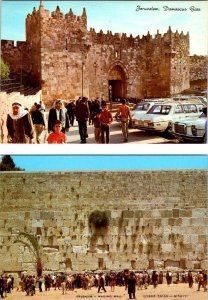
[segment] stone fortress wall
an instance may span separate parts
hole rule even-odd
[[[189,56],[189,34],[174,32],[169,28],[163,36],[158,30],[154,37],[149,32],[141,37],[117,33],[112,34],[111,30],[104,34],[102,30],[97,33],[93,28],[87,29],[87,15],[84,8],[81,16],[75,16],[71,9],[64,16],[59,7],[51,13],[41,5],[38,10],[34,9],[32,13],[27,15],[26,22],[26,42],[18,42],[15,48],[12,41],[2,41],[2,56],[10,66],[12,72],[16,74],[21,73],[26,80],[35,85],[41,86],[43,94],[43,100],[50,102],[58,97],[65,99],[78,97],[82,94],[90,98],[99,97],[109,98],[109,86],[112,86],[113,97],[135,97],[139,98],[166,97],[180,92],[185,89],[189,88],[190,71]]]
[[[165,170],[161,171],[114,171],[46,172],[0,172],[0,250],[2,259],[0,261],[0,271],[8,271],[17,272],[25,270],[34,271],[33,259],[28,249],[19,244],[13,243],[18,232],[28,232],[38,236],[44,251],[44,268],[48,271],[72,270],[77,271],[101,269],[111,269],[118,270],[126,268],[132,269],[151,268],[164,268],[170,266],[196,269],[205,267],[207,256],[207,170]],[[96,209],[107,212],[110,222],[107,230],[96,231],[89,225],[88,218],[90,213]]]

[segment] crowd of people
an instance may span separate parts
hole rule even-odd
[[[29,109],[23,108],[21,104],[17,102],[12,103],[12,112],[7,117],[8,143],[39,143],[43,142],[52,143],[67,143],[67,136],[66,134],[74,123],[75,119],[77,120],[81,144],[82,143],[87,143],[88,133],[87,128],[88,124],[94,126],[94,139],[95,143],[109,144],[110,126],[114,119],[114,118],[118,118],[121,123],[124,142],[128,142],[128,125],[131,120],[131,113],[126,100],[122,98],[121,103],[114,117],[108,108],[107,102],[102,99],[89,100],[84,97],[77,100],[72,100],[68,102],[65,102],[59,99],[55,100],[46,117],[45,104],[41,101],[35,104]],[[42,135],[45,129],[48,131],[47,137],[43,139]]]
[[[88,290],[93,288],[97,288],[97,293],[110,291],[114,293],[116,286],[124,287],[128,294],[130,299],[135,299],[136,290],[148,289],[152,285],[154,289],[159,284],[164,284],[166,280],[167,285],[183,283],[188,283],[189,288],[193,288],[193,284],[196,283],[198,292],[202,288],[205,293],[207,290],[207,271],[204,270],[194,273],[190,270],[186,272],[177,272],[174,274],[169,270],[165,273],[161,271],[157,272],[156,269],[149,273],[147,270],[141,271],[133,271],[125,270],[120,272],[113,272],[113,271],[104,273],[88,272],[71,274],[62,272],[55,274],[48,274],[39,277],[23,274],[20,276],[17,290],[27,293],[24,295],[34,295],[36,291],[43,292],[43,288],[46,291],[50,291],[50,289],[59,290],[62,294],[66,294],[67,291],[73,291],[79,289]],[[3,298],[14,289],[14,277],[5,273],[0,276],[0,296]]]

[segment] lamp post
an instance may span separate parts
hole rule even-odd
[[[112,87],[113,86],[109,85],[109,95],[110,107],[110,111],[112,111]]]
[[[83,88],[84,82],[83,78],[84,68],[84,62],[82,59],[82,77],[81,81],[83,82],[81,82],[82,88],[81,96],[83,99]]]

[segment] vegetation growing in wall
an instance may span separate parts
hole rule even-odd
[[[0,75],[1,79],[8,79],[9,77],[10,72],[9,67],[3,60],[4,59],[0,58]]]
[[[94,210],[96,211],[91,212],[89,216],[89,225],[93,225],[95,229],[107,228],[109,225],[109,219],[106,211]]]
[[[35,258],[35,260],[37,276],[42,276],[43,267],[42,260],[42,254],[41,247],[38,240],[37,236],[34,235],[29,233],[24,232],[20,232],[17,237],[14,243],[21,243],[29,249]]]

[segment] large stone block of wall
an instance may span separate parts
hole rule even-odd
[[[206,260],[207,210],[207,170],[189,170],[177,171],[167,171],[81,172],[4,172],[0,174],[0,249],[4,259],[0,261],[0,270],[13,271],[29,270],[34,271],[33,257],[29,250],[21,245],[13,242],[19,232],[28,232],[38,236],[43,250],[44,270],[74,270],[81,271],[87,269],[113,269],[117,270],[125,268],[142,269],[140,268],[174,266],[190,268],[204,267]],[[88,218],[90,213],[96,209],[107,212],[109,219],[109,225],[107,229],[98,231],[89,226]]]

